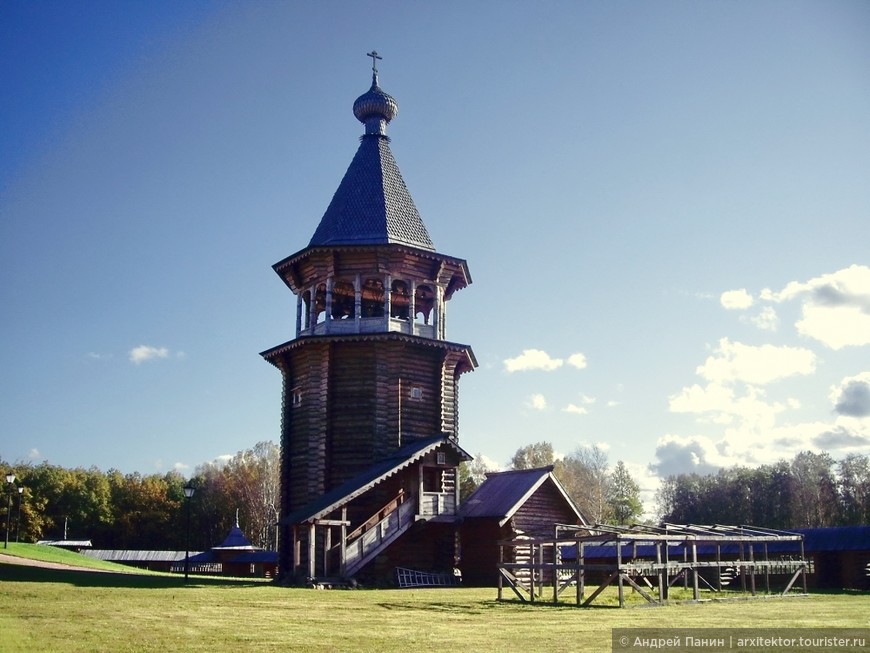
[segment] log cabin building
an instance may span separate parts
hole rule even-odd
[[[461,567],[463,583],[474,586],[494,586],[498,579],[500,562],[527,563],[530,549],[524,546],[517,546],[507,549],[511,560],[504,559],[499,546],[500,541],[555,537],[558,525],[585,525],[585,521],[576,505],[553,473],[553,466],[537,468],[487,473],[485,481],[461,505],[462,524],[461,529]],[[553,563],[554,548],[549,548],[545,554],[548,558],[542,562]]]
[[[281,438],[281,501],[279,574],[286,583],[321,577],[357,577],[375,584],[389,584],[398,565],[452,572],[458,553],[458,464],[471,458],[459,445],[458,392],[460,375],[477,367],[471,347],[446,340],[447,302],[472,282],[466,261],[437,252],[393,158],[385,128],[398,112],[396,101],[379,87],[377,53],[372,52],[372,87],[355,101],[352,113],[366,127],[357,151],[307,246],[272,266],[297,299],[295,337],[260,354],[281,372],[283,383]]]

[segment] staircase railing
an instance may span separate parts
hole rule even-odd
[[[406,500],[404,490],[400,490],[396,497],[391,500],[380,509],[374,513],[371,517],[347,535],[346,542],[350,543],[394,512]]]
[[[380,520],[356,536],[353,541],[347,540],[345,555],[345,576],[352,576],[369,562],[406,531],[415,522],[415,502],[411,500],[404,500],[399,503]]]

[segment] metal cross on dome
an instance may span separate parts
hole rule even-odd
[[[374,50],[366,55],[372,58],[372,69],[374,73],[377,73],[377,60],[382,60],[382,57],[378,55],[377,51]]]

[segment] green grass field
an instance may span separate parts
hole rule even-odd
[[[0,563],[0,651],[354,651],[497,652],[512,651],[611,651],[610,632],[613,627],[870,627],[870,593],[812,594],[808,597],[771,598],[623,609],[604,607],[579,609],[574,606],[496,602],[496,589],[347,590],[322,591],[284,588],[258,581],[193,577],[187,586],[179,576],[45,569]],[[84,557],[20,544],[7,552],[28,557],[54,556],[53,561],[81,565]],[[98,563],[104,570],[117,571],[119,566]]]

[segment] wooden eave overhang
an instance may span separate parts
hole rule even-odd
[[[450,265],[456,269],[446,286],[446,298],[450,298],[454,292],[470,285],[472,281],[466,260],[445,255],[436,252],[405,245],[391,243],[390,244],[360,245],[308,246],[271,266],[295,295],[303,290],[307,280],[301,272],[302,264],[309,258],[317,254],[328,256],[376,251],[393,254],[402,253],[433,261],[432,279],[435,280],[443,266]]]
[[[550,480],[554,486],[582,524],[587,524],[576,505],[556,478],[551,471],[540,477],[508,511],[507,513],[499,522],[500,527],[504,526],[525,503],[546,481]]]
[[[457,366],[460,374],[471,371],[479,365],[470,346],[458,343],[395,332],[381,332],[377,333],[349,334],[343,335],[320,335],[304,336],[291,340],[259,353],[264,359],[279,368],[281,356],[295,349],[314,343],[397,341],[402,341],[417,345],[423,345],[455,352],[463,356],[465,360]]]
[[[454,439],[444,435],[438,435],[406,445],[392,456],[372,466],[363,472],[279,521],[280,524],[291,525],[320,522],[323,518],[371,489],[378,484],[402,470],[419,461],[428,454],[443,446],[452,448],[462,461],[469,461],[474,458],[460,447]]]

